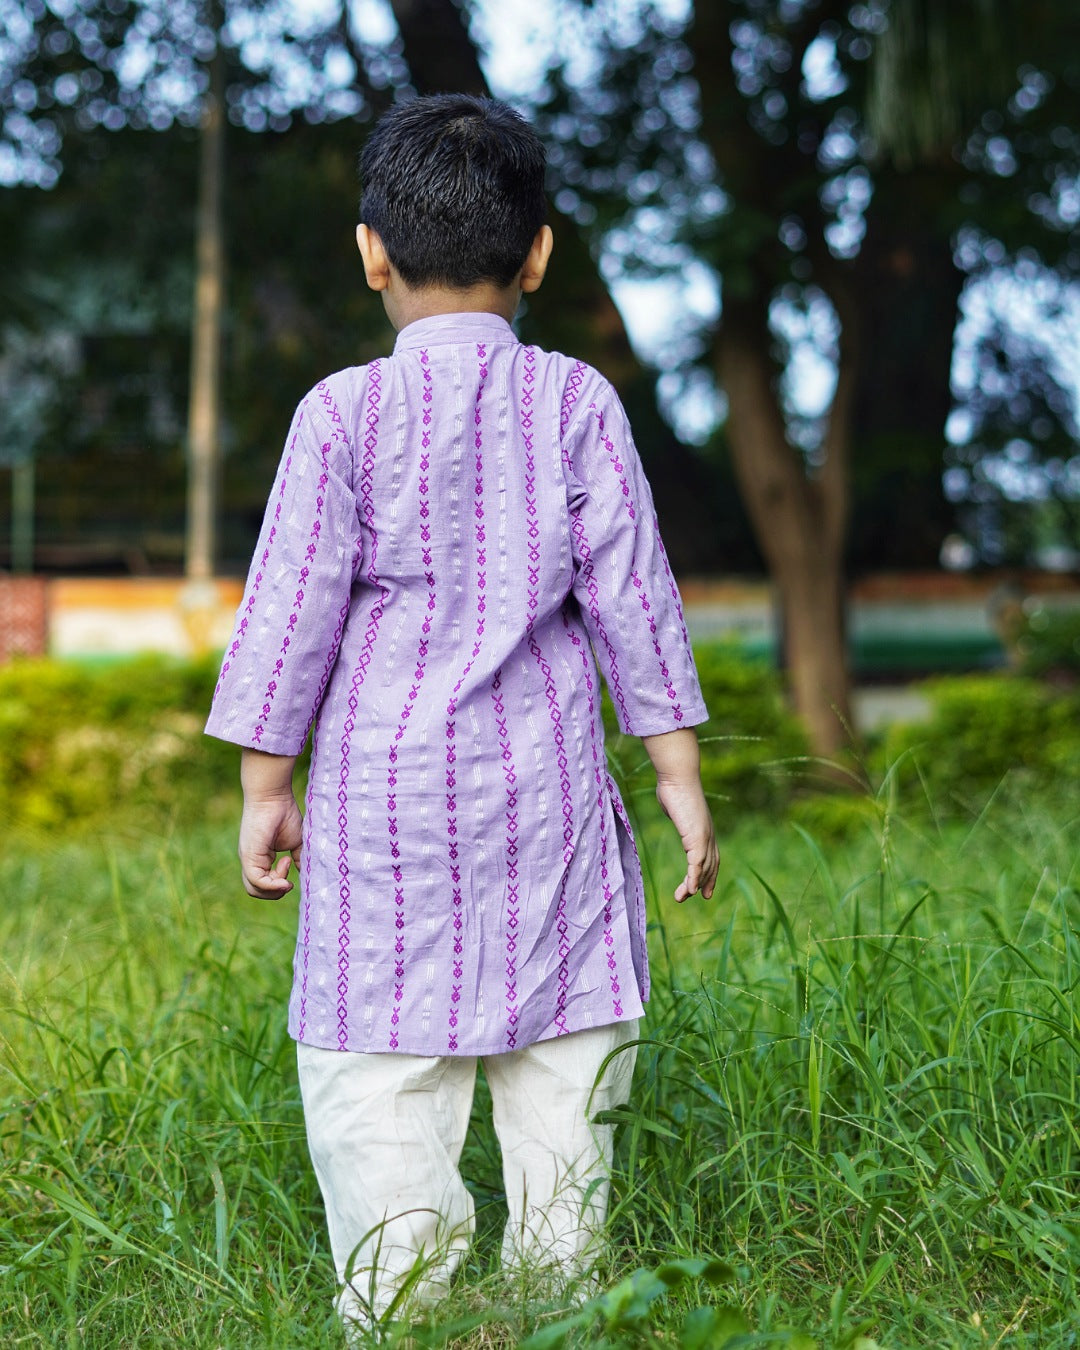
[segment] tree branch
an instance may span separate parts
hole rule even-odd
[[[474,45],[468,33],[466,16],[452,0],[391,0],[391,6],[404,44],[406,61],[418,93],[454,92],[487,95],[490,91]]]

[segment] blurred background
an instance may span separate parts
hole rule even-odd
[[[591,361],[616,383],[628,407],[697,638],[736,635],[744,648],[780,664],[812,747],[828,754],[898,703],[897,686],[917,674],[1009,664],[1068,680],[1080,661],[1080,11],[1066,0],[697,0],[230,0],[0,0],[0,655],[113,656],[148,649],[195,656],[225,641],[289,417],[300,395],[327,372],[383,354],[393,340],[378,300],[365,290],[354,244],[357,153],[376,115],[395,100],[437,90],[491,91],[535,122],[547,145],[556,258],[547,284],[520,315],[521,336]]]

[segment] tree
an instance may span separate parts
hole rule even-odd
[[[727,389],[726,438],[761,551],[778,585],[794,699],[824,753],[844,743],[847,693],[842,598],[847,570],[881,554],[883,530],[893,539],[888,556],[907,563],[932,560],[957,505],[941,496],[940,475],[956,297],[970,272],[1032,248],[1065,275],[1080,270],[1070,195],[1080,155],[1067,99],[1078,80],[1068,39],[1077,21],[1051,0],[1033,0],[1019,32],[983,22],[983,47],[965,48],[975,17],[1019,15],[1017,0],[967,0],[945,9],[922,0],[722,0],[697,6],[692,25],[670,19],[667,7],[563,0],[563,16],[596,17],[585,47],[587,75],[552,70],[549,95],[537,111],[558,184],[559,286],[540,291],[523,318],[524,333],[590,358],[617,381],[634,419],[680,569],[724,562],[696,548],[717,515],[715,467],[679,443],[657,418],[652,376],[635,357],[605,285],[621,270],[712,269],[723,288],[723,322],[679,334],[675,388],[710,375]],[[23,12],[22,55],[0,74],[9,159],[55,173],[62,143],[102,156],[102,147],[164,139],[190,153],[209,54],[224,50],[231,141],[227,207],[231,236],[246,243],[233,260],[228,400],[235,447],[225,464],[234,526],[251,505],[250,466],[279,438],[278,390],[366,345],[316,314],[326,254],[309,248],[280,261],[280,238],[323,231],[323,215],[296,202],[297,193],[354,193],[338,176],[358,134],[348,118],[390,98],[392,88],[483,88],[483,74],[456,0],[393,0],[403,43],[368,52],[338,10],[314,32],[265,36],[274,12],[235,6],[217,30],[189,4],[85,0],[61,19],[37,0],[16,8],[0,0],[0,25]],[[787,388],[793,314],[821,332],[838,374],[829,409],[816,427],[795,417]],[[167,200],[183,218],[191,192],[192,165],[178,194],[159,173],[122,228],[138,242],[145,215]],[[970,453],[1002,448],[1016,399],[987,406]],[[307,118],[327,118],[313,146],[285,76],[291,60],[305,63]],[[131,74],[131,35],[157,43],[137,79]],[[368,315],[361,287],[341,286],[349,316]],[[1055,400],[1036,391],[1026,404],[1039,424]],[[276,132],[273,156],[252,149],[264,129]],[[1035,438],[1050,462],[1062,437]],[[331,233],[332,267],[349,276]],[[70,217],[64,235],[74,256],[78,232]],[[76,210],[103,213],[91,192]],[[386,330],[369,326],[376,349]],[[38,247],[24,234],[21,257]]]
[[[992,136],[979,149],[980,113],[1009,124],[1018,150],[1033,113],[1043,109],[1051,84],[1034,65],[1014,72],[1027,51],[1047,59],[1048,34],[1060,45],[1071,20],[1052,4],[1036,10],[1005,0],[991,8],[1008,19],[973,57],[961,51],[990,6],[974,1],[949,7],[949,22],[920,0],[851,6],[844,0],[721,0],[696,4],[688,27],[645,5],[635,41],[593,30],[604,51],[588,81],[557,80],[548,118],[577,194],[598,206],[600,230],[636,232],[645,252],[660,234],[710,263],[723,282],[723,314],[701,352],[728,397],[726,429],[743,500],[779,596],[792,694],[817,750],[831,755],[848,740],[849,704],[842,611],[854,463],[870,465],[874,483],[887,451],[900,466],[884,524],[903,534],[909,560],[934,558],[949,517],[939,489],[953,329],[963,277],[953,255],[954,234],[965,220],[1009,222],[992,185]],[[822,427],[808,437],[785,406],[782,310],[822,306],[831,315],[835,389]],[[911,482],[911,448],[933,487],[935,525],[905,514],[902,487]],[[945,118],[932,99],[895,97],[933,75],[932,91],[947,90]],[[1020,204],[1031,234],[1046,225],[1028,205]]]
[[[195,273],[188,423],[189,482],[186,569],[192,579],[208,579],[215,571],[221,448],[220,369],[225,297],[224,191],[227,99],[239,123],[256,129],[286,127],[300,102],[321,116],[353,115],[363,107],[363,97],[348,85],[360,67],[343,9],[311,31],[293,32],[254,7],[233,6],[228,21],[220,0],[142,0],[86,0],[72,8],[50,9],[40,0],[15,9],[10,1],[0,9],[0,33],[11,56],[0,78],[0,107],[8,111],[3,124],[7,150],[17,176],[51,188],[59,176],[63,141],[131,128],[165,130],[176,123],[200,127],[200,164],[195,221]],[[303,95],[285,93],[281,72],[299,57],[304,67]],[[241,60],[246,37],[258,36],[265,53],[246,64]]]

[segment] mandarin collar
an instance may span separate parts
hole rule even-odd
[[[399,331],[394,348],[394,352],[432,345],[475,342],[517,343],[519,340],[508,322],[500,316],[485,312],[457,312],[429,316],[410,323]]]

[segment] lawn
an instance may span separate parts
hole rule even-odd
[[[1077,1344],[1080,1156],[1076,1104],[1080,964],[1076,802],[1005,785],[968,819],[937,823],[929,809],[894,816],[881,793],[849,809],[845,829],[808,829],[791,818],[746,820],[725,839],[721,890],[711,903],[663,901],[676,871],[669,839],[644,798],[638,803],[650,879],[655,990],[639,1058],[637,1096],[620,1135],[613,1254],[601,1296],[573,1319],[526,1289],[502,1285],[495,1270],[499,1163],[481,1092],[465,1167],[482,1219],[476,1249],[447,1305],[413,1335],[414,1343],[467,1345],[664,1343],[703,1346],[771,1344],[842,1346],[1071,1346]],[[284,1029],[294,906],[252,902],[239,889],[230,814],[195,828],[9,848],[1,932],[3,1028],[0,1089],[0,1344],[15,1346],[340,1346],[329,1311],[332,1287],[317,1190],[307,1167],[291,1046]]]

